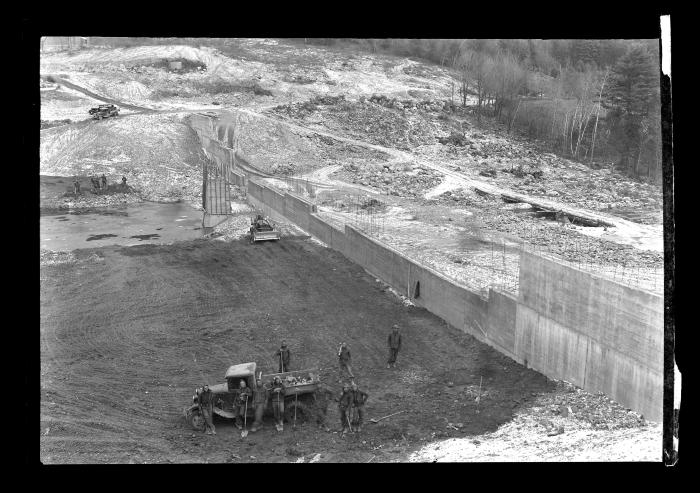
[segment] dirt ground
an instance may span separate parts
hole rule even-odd
[[[406,459],[406,453],[426,440],[492,431],[512,418],[515,401],[524,406],[536,394],[549,391],[553,385],[542,375],[518,365],[423,310],[406,306],[357,266],[336,253],[301,238],[288,237],[279,242],[250,245],[243,240],[224,241],[200,240],[170,245],[145,245],[45,254],[41,271],[41,460],[46,463],[230,461],[235,453],[244,461],[289,461],[286,449],[292,446],[304,453],[323,453],[322,461],[360,461],[374,454],[383,460]],[[331,433],[308,424],[278,435],[271,426],[243,441],[231,423],[217,422],[218,435],[212,438],[188,429],[181,412],[198,384],[220,382],[228,365],[255,360],[265,372],[274,368],[274,350],[283,338],[290,344],[295,368],[322,367],[322,378],[333,391],[339,390],[335,350],[342,339],[350,345],[358,384],[369,392],[368,419],[404,409],[404,413],[375,425],[368,423],[361,435],[343,439],[331,431],[339,426],[337,408],[331,404],[328,417]],[[385,370],[385,337],[394,321],[404,326],[404,344],[397,369]],[[442,391],[448,381],[461,387],[478,385],[482,376],[484,395],[480,414],[475,413],[475,403],[456,399]],[[445,429],[444,420],[463,423],[460,431]]]

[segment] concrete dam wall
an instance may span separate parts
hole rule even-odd
[[[217,129],[209,117],[194,115],[191,124],[200,137],[203,148],[211,159],[230,170],[231,182],[246,188],[248,201],[274,219],[292,222],[408,297],[414,303],[515,360],[552,378],[566,380],[589,391],[601,391],[619,403],[644,414],[648,420],[661,421],[663,390],[663,298],[648,292],[631,288],[561,264],[553,260],[524,252],[520,257],[519,296],[492,288],[485,298],[439,273],[408,258],[400,252],[348,225],[342,230],[334,227],[316,215],[316,205],[294,194],[280,192],[235,169],[235,152],[218,140]],[[223,139],[228,144],[232,137],[227,133]]]

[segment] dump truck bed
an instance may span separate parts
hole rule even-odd
[[[252,235],[252,241],[280,240],[281,236],[281,232],[275,230],[269,231],[259,231],[255,230]]]
[[[285,396],[297,394],[303,394],[313,392],[318,388],[319,380],[319,371],[316,369],[302,370],[287,372],[267,374],[262,376],[263,382],[267,383],[272,381],[274,377],[279,376],[285,386]]]

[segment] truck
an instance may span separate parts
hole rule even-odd
[[[319,369],[310,369],[262,375],[262,371],[258,375],[264,385],[269,385],[275,377],[279,376],[285,386],[284,395],[284,421],[289,422],[294,421],[295,413],[297,422],[310,422],[315,420],[319,424],[324,423],[329,399],[326,392],[321,391]],[[247,386],[255,392],[258,388],[256,380],[257,366],[255,362],[246,363],[230,366],[225,374],[225,382],[208,386],[214,397],[213,414],[226,419],[235,419],[234,403],[239,392],[240,381],[244,380]],[[186,420],[193,429],[200,431],[205,430],[205,424],[199,403],[199,397],[204,386],[195,389],[192,399],[192,404],[184,408],[183,412]],[[272,397],[270,395],[263,416],[273,416]],[[251,424],[255,412],[251,400],[246,413],[247,418]]]
[[[251,224],[249,232],[249,240],[251,244],[253,244],[258,241],[273,240],[280,240],[281,236],[281,232],[277,229],[269,218],[265,218],[261,215],[257,215],[257,217],[251,219]]]
[[[108,118],[119,114],[119,109],[116,105],[112,104],[102,104],[97,107],[89,109],[89,114],[92,115],[93,119],[100,120],[104,118]]]

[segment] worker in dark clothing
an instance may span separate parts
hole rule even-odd
[[[278,356],[279,366],[278,372],[280,373],[289,371],[290,355],[290,350],[288,349],[285,341],[282,341],[281,347],[274,354]]]
[[[397,356],[401,346],[401,335],[399,331],[399,326],[395,324],[392,328],[392,332],[388,335],[389,356],[387,366],[387,368],[394,367],[396,363]]]
[[[212,434],[216,434],[212,416],[213,410],[213,401],[214,397],[207,384],[205,384],[199,394],[198,400],[205,423],[206,434],[210,435]]]
[[[352,403],[354,408],[354,413],[353,420],[351,420],[351,424],[355,427],[353,431],[360,432],[363,421],[364,415],[364,405],[368,398],[368,394],[358,388],[357,384],[353,382],[351,386],[351,390],[353,397]]]
[[[349,431],[351,431],[350,421],[350,417],[348,413],[351,409],[350,409],[353,404],[354,396],[350,386],[346,383],[343,387],[343,391],[340,397],[339,402],[339,408],[341,424],[341,433],[344,434]]]
[[[285,390],[284,385],[279,376],[275,376],[273,380],[270,391],[275,421],[275,425],[278,432],[283,431],[284,403],[284,398]]]
[[[121,181],[121,185],[123,189],[126,189],[127,187],[127,180],[125,176],[123,176]]]
[[[102,189],[105,190],[107,189],[107,179],[105,175],[103,174],[102,173],[100,180]]]
[[[262,429],[262,422],[264,410],[267,404],[267,400],[269,395],[269,388],[263,384],[262,380],[258,379],[256,383],[256,389],[253,395],[253,404],[255,411],[255,420],[251,428],[251,432],[255,432],[259,429]]]
[[[80,194],[80,182],[76,177],[73,183],[74,187],[74,194],[76,195]]]
[[[93,193],[96,193],[99,189],[100,187],[99,182],[96,176],[94,176],[89,179],[91,179],[92,189]]]
[[[338,353],[340,369],[341,369],[341,378],[344,373],[351,378],[354,378],[354,374],[352,373],[351,362],[351,355],[349,350],[343,341],[340,346]]]
[[[249,398],[252,394],[251,389],[246,386],[245,380],[241,379],[239,385],[238,392],[234,404],[234,409],[236,413],[236,426],[238,429],[242,429],[243,418],[246,412],[247,403]]]

